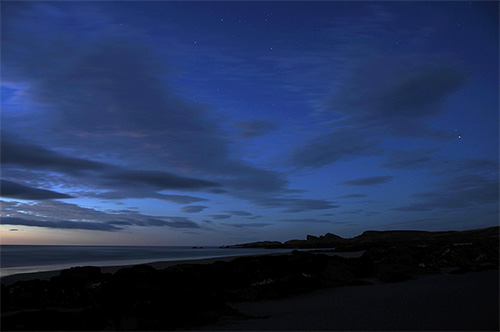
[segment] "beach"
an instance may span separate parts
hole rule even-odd
[[[499,270],[490,270],[463,274],[428,275],[412,280],[396,283],[337,287],[317,290],[312,292],[283,299],[234,303],[228,304],[245,317],[230,318],[196,329],[203,331],[328,331],[353,330],[408,331],[412,330],[441,331],[480,331],[499,330]],[[147,264],[158,270],[182,264],[211,264],[217,261],[228,262],[237,257],[223,257],[195,260],[154,262]],[[17,281],[38,279],[47,280],[54,276],[59,275],[60,271],[44,272],[14,275],[2,278],[2,283],[9,286]],[[119,269],[132,266],[109,266],[100,268],[103,273],[114,273]],[[350,252],[347,256],[357,256]]]
[[[449,274],[425,277],[414,280],[396,283],[332,288],[315,291],[310,293],[285,299],[255,302],[237,303],[230,305],[240,312],[254,318],[229,321],[200,328],[203,331],[340,331],[415,331],[499,331],[499,274],[498,270],[462,274]]]
[[[393,243],[389,245],[355,252],[335,252],[331,250],[296,250],[292,252],[178,261],[161,261],[140,265],[95,267],[87,266],[55,271],[14,275],[2,278],[2,327],[7,330],[218,330],[249,331],[317,330],[402,330],[499,330],[499,280],[498,265],[488,246],[484,250],[489,255],[479,254],[468,245],[441,244],[427,247]],[[483,257],[481,263],[473,257]]]
[[[166,269],[173,266],[185,264],[211,264],[218,261],[227,262],[232,260],[238,257],[242,257],[247,255],[239,255],[235,256],[228,256],[199,259],[188,259],[168,261],[159,261],[144,263],[144,265],[148,265],[158,270]],[[55,270],[38,272],[13,274],[1,278],[0,282],[6,285],[10,285],[18,281],[25,281],[37,279],[44,280],[48,280],[52,277],[59,275],[62,269],[53,269]],[[114,273],[120,269],[134,266],[139,264],[125,264],[123,265],[100,266],[102,273]],[[354,258],[360,257],[364,251],[359,251],[357,252],[346,252],[328,253],[331,255],[336,255],[342,257],[349,258],[353,257]],[[280,252],[278,253],[259,254],[249,255],[257,257],[263,255],[279,255],[284,253]],[[83,265],[76,264],[73,266],[81,266]]]

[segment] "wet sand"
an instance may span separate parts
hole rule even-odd
[[[238,303],[230,305],[243,313],[257,318],[240,320],[205,327],[200,329],[206,331],[323,331],[357,330],[372,331],[408,331],[412,330],[453,331],[472,331],[499,330],[499,270],[481,271],[461,275],[451,274],[429,276],[405,282],[364,286],[355,286],[326,289],[286,299],[261,302]]]

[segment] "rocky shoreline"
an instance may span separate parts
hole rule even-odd
[[[149,265],[139,265],[120,269],[113,274],[103,273],[99,267],[78,267],[65,270],[48,280],[19,281],[9,286],[2,284],[1,294],[2,306],[2,330],[180,330],[191,329],[229,319],[242,319],[247,318],[227,304],[231,302],[256,301],[284,298],[323,288],[398,282],[429,274],[439,274],[444,272],[459,273],[499,269],[499,226],[486,229],[462,232],[366,232],[353,240],[327,235],[323,237],[311,237],[296,244],[297,248],[305,248],[314,243],[316,248],[321,244],[336,248],[328,250],[294,251],[290,254],[239,257],[229,261],[217,261],[211,264],[181,264],[162,269],[156,269]],[[331,251],[342,250],[367,250],[358,258],[347,258],[331,255]]]

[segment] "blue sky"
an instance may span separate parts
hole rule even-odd
[[[209,245],[216,245],[265,240],[285,240],[330,232],[349,238],[369,229],[461,230],[498,225],[498,139],[499,129],[498,2],[111,2],[2,2],[2,115],[2,224],[0,228],[2,244]]]

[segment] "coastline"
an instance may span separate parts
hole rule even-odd
[[[101,270],[102,273],[111,273],[113,274],[120,269],[124,268],[128,268],[139,265],[148,265],[156,269],[163,269],[182,264],[210,264],[220,260],[225,262],[230,261],[238,257],[258,256],[265,255],[273,255],[276,253],[269,253],[267,254],[261,254],[229,256],[216,257],[197,259],[189,259],[165,261],[159,261],[147,262],[139,264],[108,265],[103,266],[83,264],[75,264],[74,267],[81,266],[98,266]],[[56,270],[14,274],[0,278],[0,283],[4,284],[7,286],[19,281],[25,281],[37,279],[44,280],[49,280],[51,277],[58,276],[63,269],[54,269]]]
[[[150,262],[115,265],[108,265],[80,264],[76,264],[72,267],[83,266],[96,266],[100,268],[102,273],[109,273],[113,274],[120,269],[124,268],[128,268],[139,265],[148,265],[158,270],[165,269],[173,266],[185,264],[211,264],[217,261],[227,262],[239,257],[255,257],[271,255],[282,255],[291,254],[291,249],[290,252],[274,252],[258,254],[250,254],[202,258],[175,260],[163,260]],[[5,276],[0,278],[0,283],[8,286],[18,281],[25,281],[37,279],[44,280],[49,280],[51,277],[58,276],[63,269],[53,269],[55,270],[13,274]],[[321,252],[324,254],[334,255],[349,258],[356,258],[361,256],[364,251],[357,251],[353,252]],[[303,251],[313,251],[311,250],[300,250]]]
[[[429,245],[384,243],[356,252],[339,252],[330,250],[306,249],[283,252],[172,261],[158,261],[145,264],[97,267],[89,266],[71,268],[66,270],[14,275],[2,279],[2,321],[7,330],[187,330],[429,330],[498,330],[498,244],[493,238],[459,245],[454,241]]]

